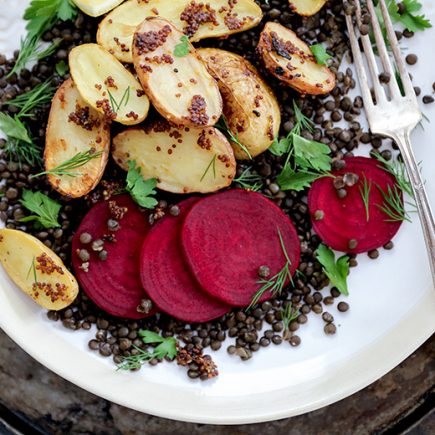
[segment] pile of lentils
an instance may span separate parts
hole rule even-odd
[[[105,357],[110,357],[119,365],[125,357],[139,354],[135,347],[147,349],[138,333],[141,329],[156,331],[166,337],[175,336],[183,349],[183,354],[200,355],[201,360],[210,361],[210,357],[201,353],[206,350],[219,351],[229,336],[233,342],[225,348],[228,353],[247,361],[262,348],[281,344],[297,348],[301,343],[300,331],[308,321],[311,314],[323,317],[325,334],[335,334],[337,329],[331,309],[346,312],[350,308],[347,302],[339,301],[340,293],[336,288],[326,290],[329,281],[315,257],[315,252],[321,241],[313,232],[307,205],[307,192],[281,191],[275,179],[283,167],[285,157],[277,157],[266,151],[248,165],[264,179],[261,192],[271,198],[295,222],[301,245],[301,262],[293,283],[284,290],[282,294],[249,309],[235,309],[217,320],[201,324],[189,324],[161,314],[138,321],[115,318],[99,310],[82,290],[72,306],[59,312],[48,312],[49,319],[62,322],[65,327],[72,330],[90,330],[94,324],[97,332],[89,342],[89,348]],[[363,111],[363,102],[360,96],[351,99],[348,94],[355,86],[355,77],[350,69],[338,70],[342,58],[349,50],[345,29],[344,13],[353,14],[355,6],[350,2],[343,5],[342,0],[330,0],[318,15],[303,18],[292,13],[287,0],[257,1],[264,12],[263,23],[251,30],[220,40],[201,42],[201,46],[214,46],[243,55],[256,66],[273,89],[281,104],[282,120],[280,136],[284,137],[293,129],[295,117],[292,103],[294,99],[307,117],[311,118],[316,127],[313,132],[303,131],[303,137],[324,143],[330,148],[334,167],[341,168],[343,157],[353,156],[353,151],[360,145],[380,153],[387,161],[393,157],[394,144],[362,129],[358,119]],[[7,143],[0,139],[0,171],[1,185],[0,218],[8,228],[22,230],[35,236],[60,256],[71,270],[71,243],[73,235],[83,216],[95,202],[104,198],[116,186],[124,183],[125,175],[113,162],[109,163],[101,183],[88,197],[73,201],[62,197],[52,190],[43,177],[31,178],[40,168],[20,163],[6,152]],[[337,85],[329,95],[302,97],[268,74],[258,61],[255,50],[261,29],[266,21],[275,21],[291,28],[309,44],[323,43],[334,58],[329,66],[337,75]],[[12,116],[19,110],[7,102],[50,78],[54,86],[58,86],[69,76],[59,77],[54,67],[58,61],[66,61],[70,50],[77,45],[95,41],[97,20],[79,14],[74,21],[58,23],[43,36],[45,41],[61,40],[54,54],[40,61],[30,70],[24,69],[19,73],[6,77],[13,67],[18,53],[11,60],[0,55],[0,110]],[[38,190],[63,204],[59,218],[62,227],[42,231],[19,221],[27,214],[20,203],[23,189]],[[37,111],[28,121],[30,130],[38,145],[43,149],[49,105]],[[177,214],[177,196],[159,192],[159,204],[150,218],[150,224],[167,213]],[[189,378],[207,379],[195,359],[184,359]],[[289,304],[298,310],[298,315],[285,326],[283,314]],[[406,59],[411,66],[418,61],[415,55],[409,53]],[[412,32],[398,32],[399,39],[413,37]],[[372,260],[381,255],[377,249],[367,253]],[[350,267],[356,267],[358,263],[355,255],[350,255]],[[432,95],[424,95],[423,103],[433,103]],[[248,167],[240,163],[238,170],[238,176]],[[154,365],[162,361],[154,358],[148,363]],[[394,244],[390,241],[383,248],[392,249]],[[417,95],[422,91],[416,86]]]

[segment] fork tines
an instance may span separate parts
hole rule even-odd
[[[394,101],[403,98],[397,81],[395,71],[391,62],[387,46],[385,41],[374,5],[372,0],[366,0],[367,8],[372,26],[373,34],[376,42],[376,46],[384,72],[389,75],[388,88],[389,95],[385,94],[385,89],[381,84],[379,78],[379,70],[369,33],[360,31],[363,25],[362,11],[360,0],[354,0],[355,10],[356,26],[355,27],[351,16],[346,15],[346,19],[352,51],[357,72],[360,81],[363,100],[365,105],[368,110],[376,104],[387,103],[389,100]],[[384,0],[378,0],[384,23],[388,39],[400,79],[403,85],[404,94],[408,98],[414,98],[416,103],[415,93],[403,59],[400,50],[395,32]],[[369,78],[365,67],[357,35],[359,36],[368,67]],[[370,89],[371,85],[373,87],[375,102],[373,101]]]

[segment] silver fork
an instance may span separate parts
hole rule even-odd
[[[410,133],[421,120],[422,116],[412,84],[399,49],[397,38],[384,0],[379,0],[388,38],[403,86],[404,92],[404,97],[399,88],[372,0],[366,0],[367,7],[370,15],[378,52],[384,72],[388,73],[390,77],[388,88],[389,96],[379,81],[379,71],[370,39],[368,35],[360,35],[363,49],[369,70],[366,70],[357,37],[358,29],[361,25],[361,8],[359,0],[353,0],[356,7],[356,19],[357,25],[355,29],[351,16],[346,15],[346,20],[353,56],[369,126],[373,133],[389,137],[395,141],[399,148],[411,183],[428,252],[433,281],[435,282],[435,222],[416,160],[411,146]],[[368,76],[370,76],[375,98],[375,102],[371,94]]]

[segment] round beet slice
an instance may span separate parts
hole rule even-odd
[[[351,187],[346,187],[347,195],[343,198],[339,198],[331,176],[315,180],[308,194],[308,203],[314,230],[317,234],[327,245],[336,250],[355,254],[369,251],[381,247],[392,239],[400,228],[401,222],[397,221],[391,222],[389,217],[381,208],[384,202],[380,189],[387,193],[389,185],[392,189],[396,182],[394,176],[383,170],[380,162],[373,158],[359,157],[351,157],[344,159],[345,167],[340,170],[333,171],[333,176],[343,176],[347,173],[357,174],[359,178],[357,183]],[[372,185],[368,190],[368,215],[363,201],[364,183],[368,186]]]
[[[203,291],[192,275],[184,259],[184,255],[181,247],[180,234],[185,215],[198,200],[198,198],[190,198],[179,203],[180,213],[177,217],[167,215],[151,229],[143,244],[141,256],[141,277],[143,286],[156,305],[163,311],[180,320],[191,322],[205,322],[221,316],[230,310],[229,306],[211,297]]]
[[[75,274],[83,290],[96,305],[106,312],[114,316],[136,319],[143,318],[155,313],[155,309],[146,314],[136,311],[142,300],[149,298],[143,289],[140,278],[139,263],[140,252],[143,241],[150,229],[147,218],[128,195],[121,195],[112,198],[117,207],[126,207],[128,210],[119,222],[119,229],[115,231],[109,231],[107,221],[112,218],[109,201],[104,201],[95,205],[84,218],[73,239],[72,246],[72,258]],[[81,233],[89,233],[94,241],[106,235],[113,235],[117,241],[111,242],[105,241],[104,248],[107,252],[107,259],[104,261],[99,258],[97,253],[93,251],[90,244],[84,244],[79,241]],[[89,271],[85,272],[81,266],[83,262],[76,253],[81,249],[86,249],[90,254]]]
[[[263,196],[255,192],[237,189],[219,193],[205,198],[196,203],[187,214],[182,229],[181,238],[186,259],[194,275],[203,289],[212,296],[230,305],[243,307],[250,304],[255,294],[260,288],[258,271],[260,266],[268,266],[270,270],[269,279],[281,271],[287,262],[280,243],[280,232],[290,261],[290,273],[293,274],[298,265],[300,256],[300,242],[293,224],[280,208]],[[260,301],[271,297],[270,292],[265,292]]]

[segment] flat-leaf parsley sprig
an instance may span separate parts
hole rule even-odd
[[[134,160],[128,162],[129,168],[126,180],[127,184],[126,189],[130,194],[132,198],[139,206],[150,209],[154,208],[158,203],[156,199],[151,196],[154,195],[158,192],[154,190],[157,185],[157,180],[154,178],[144,180],[141,174],[141,167],[136,167],[136,163]]]
[[[282,235],[279,227],[277,230],[281,248],[283,254],[286,260],[285,264],[281,270],[275,275],[268,279],[260,279],[257,283],[262,285],[259,290],[256,291],[253,297],[251,302],[247,308],[247,310],[251,308],[258,303],[261,298],[266,292],[270,292],[274,296],[281,294],[285,286],[288,281],[292,282],[292,276],[290,270],[292,264],[286,249]]]
[[[58,221],[58,217],[61,206],[59,203],[38,191],[34,192],[27,190],[23,190],[22,198],[20,201],[23,206],[34,214],[30,216],[20,219],[20,222],[35,222],[35,227],[44,228],[57,228],[61,226]]]
[[[138,369],[145,363],[153,359],[160,359],[167,358],[171,360],[175,358],[178,352],[177,342],[175,338],[171,337],[163,337],[153,331],[145,330],[140,330],[138,334],[142,339],[145,344],[158,344],[151,352],[143,349],[135,345],[132,346],[138,351],[137,355],[132,355],[127,357],[123,357],[121,362],[118,366],[118,370],[133,370]]]
[[[334,252],[330,248],[323,244],[320,244],[316,251],[316,258],[322,266],[324,272],[330,280],[330,284],[338,289],[343,295],[348,296],[349,294],[347,282],[347,278],[349,273],[349,256],[345,255],[342,256],[336,260]]]

